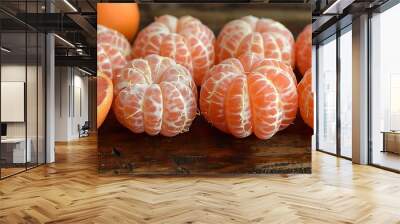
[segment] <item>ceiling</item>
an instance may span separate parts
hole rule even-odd
[[[81,60],[85,60],[85,67],[93,71],[97,70],[96,69],[96,8],[97,0],[47,0],[47,5],[45,0],[0,0],[0,24],[2,33],[1,38],[2,46],[12,51],[7,53],[2,50],[2,60],[14,61],[14,62],[30,60],[36,60],[37,51],[40,51],[44,47],[44,43],[36,43],[44,40],[42,33],[47,32],[56,33],[60,38],[55,38],[55,45],[56,63],[71,65],[68,61],[79,62],[76,58],[86,56]],[[63,39],[75,46],[73,47],[62,40]],[[67,57],[58,57],[60,56],[69,56]],[[57,60],[60,59],[64,61]]]
[[[390,0],[311,0],[312,7],[313,35],[313,42],[314,44],[318,43],[323,40],[332,35],[338,30],[339,30],[350,24],[351,24],[353,18],[358,16],[363,13],[374,10]]]

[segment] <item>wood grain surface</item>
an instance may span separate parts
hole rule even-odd
[[[243,139],[238,139],[230,135],[225,134],[214,128],[205,121],[203,117],[198,116],[192,125],[190,131],[175,137],[151,136],[144,134],[135,134],[118,124],[111,113],[100,130],[98,144],[100,156],[99,167],[100,171],[105,172],[111,170],[115,173],[152,174],[257,174],[280,173],[311,173],[311,167],[311,137],[312,131],[300,119],[296,120],[294,125],[278,133],[269,140],[260,140],[253,135]],[[121,154],[112,153],[113,147]]]
[[[0,224],[29,223],[72,223],[93,223],[188,224],[223,224],[247,224],[251,223],[280,224],[327,224],[348,223],[367,224],[400,224],[400,175],[373,167],[354,164],[350,161],[319,152],[312,151],[312,175],[272,175],[251,177],[247,176],[235,177],[133,177],[129,175],[117,175],[107,176],[99,175],[97,169],[97,159],[96,138],[90,137],[66,144],[56,144],[56,163],[42,166],[0,181]]]

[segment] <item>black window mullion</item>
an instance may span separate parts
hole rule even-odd
[[[316,108],[315,114],[316,120],[315,118],[316,140],[316,149],[319,149],[319,104],[318,100],[319,94],[319,60],[319,46],[317,43],[316,48],[315,54],[316,58],[316,64],[315,62],[316,67],[315,72],[316,70],[315,79],[315,89],[316,93],[315,95],[316,99],[314,99],[315,106]]]
[[[27,170],[27,161],[28,157],[27,152],[28,145],[27,138],[27,123],[28,125],[27,118],[27,76],[28,68],[27,70],[28,62],[28,28],[26,22],[25,29],[25,79],[24,98],[25,98],[24,103],[24,110],[25,130],[25,170]],[[25,21],[27,21],[27,0],[25,2]]]
[[[372,86],[372,62],[371,58],[372,54],[372,31],[371,27],[372,13],[370,10],[368,13],[367,28],[368,26],[367,35],[367,44],[368,48],[367,59],[367,67],[368,65],[367,74],[367,83],[368,87],[367,94],[367,107],[368,109],[367,114],[367,118],[368,122],[367,127],[368,131],[367,132],[368,137],[367,138],[368,144],[367,146],[368,150],[367,161],[368,159],[368,164],[373,164],[373,158],[372,137]]]
[[[336,152],[337,156],[341,157],[341,116],[340,112],[341,112],[340,108],[341,98],[341,91],[340,87],[341,81],[341,73],[340,44],[340,39],[341,33],[339,29],[338,29],[336,33]]]
[[[39,33],[36,31],[36,75],[36,166],[40,165],[39,164],[39,68]],[[36,12],[38,15],[39,11],[39,0],[37,0],[36,3]]]

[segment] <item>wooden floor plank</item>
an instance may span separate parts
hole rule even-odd
[[[96,138],[90,137],[67,144],[57,144],[56,151],[57,163],[46,165],[0,181],[0,223],[386,223],[400,223],[400,175],[369,166],[355,165],[348,161],[318,152],[313,152],[313,173],[309,175],[274,175],[254,177],[243,176],[239,177],[159,177],[109,176],[99,175],[97,171],[97,161]]]

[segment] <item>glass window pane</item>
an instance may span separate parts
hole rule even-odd
[[[334,40],[319,46],[318,51],[318,121],[318,149],[332,153],[336,153],[336,41],[334,37]]]
[[[372,49],[371,100],[371,109],[372,157],[372,163],[394,169],[400,170],[400,105],[398,97],[400,94],[400,69],[398,55],[400,51],[400,45],[397,43],[400,38],[400,32],[392,27],[398,27],[398,21],[400,21],[400,3],[392,8],[380,14],[374,15],[372,19]]]
[[[352,156],[352,34],[351,30],[341,35],[340,40],[340,70],[341,68],[340,77],[340,107],[341,135],[341,155],[351,158]]]
[[[26,77],[26,32],[3,32],[1,35],[1,47],[8,50],[1,50],[1,121],[4,131],[2,134],[1,147],[1,167],[2,178],[25,170],[26,161],[30,162],[30,142],[26,140],[26,134],[25,105]]]
[[[37,64],[38,60],[37,51],[37,40],[38,40],[36,32],[27,32],[27,60],[27,81],[26,79],[27,91],[26,99],[27,107],[27,136],[28,144],[30,144],[30,159],[27,165],[28,168],[33,167],[37,165],[37,161],[38,153],[37,155],[38,145],[37,141],[38,123],[38,118],[37,120],[38,112],[38,94],[38,90],[37,86],[38,80],[38,71]]]

